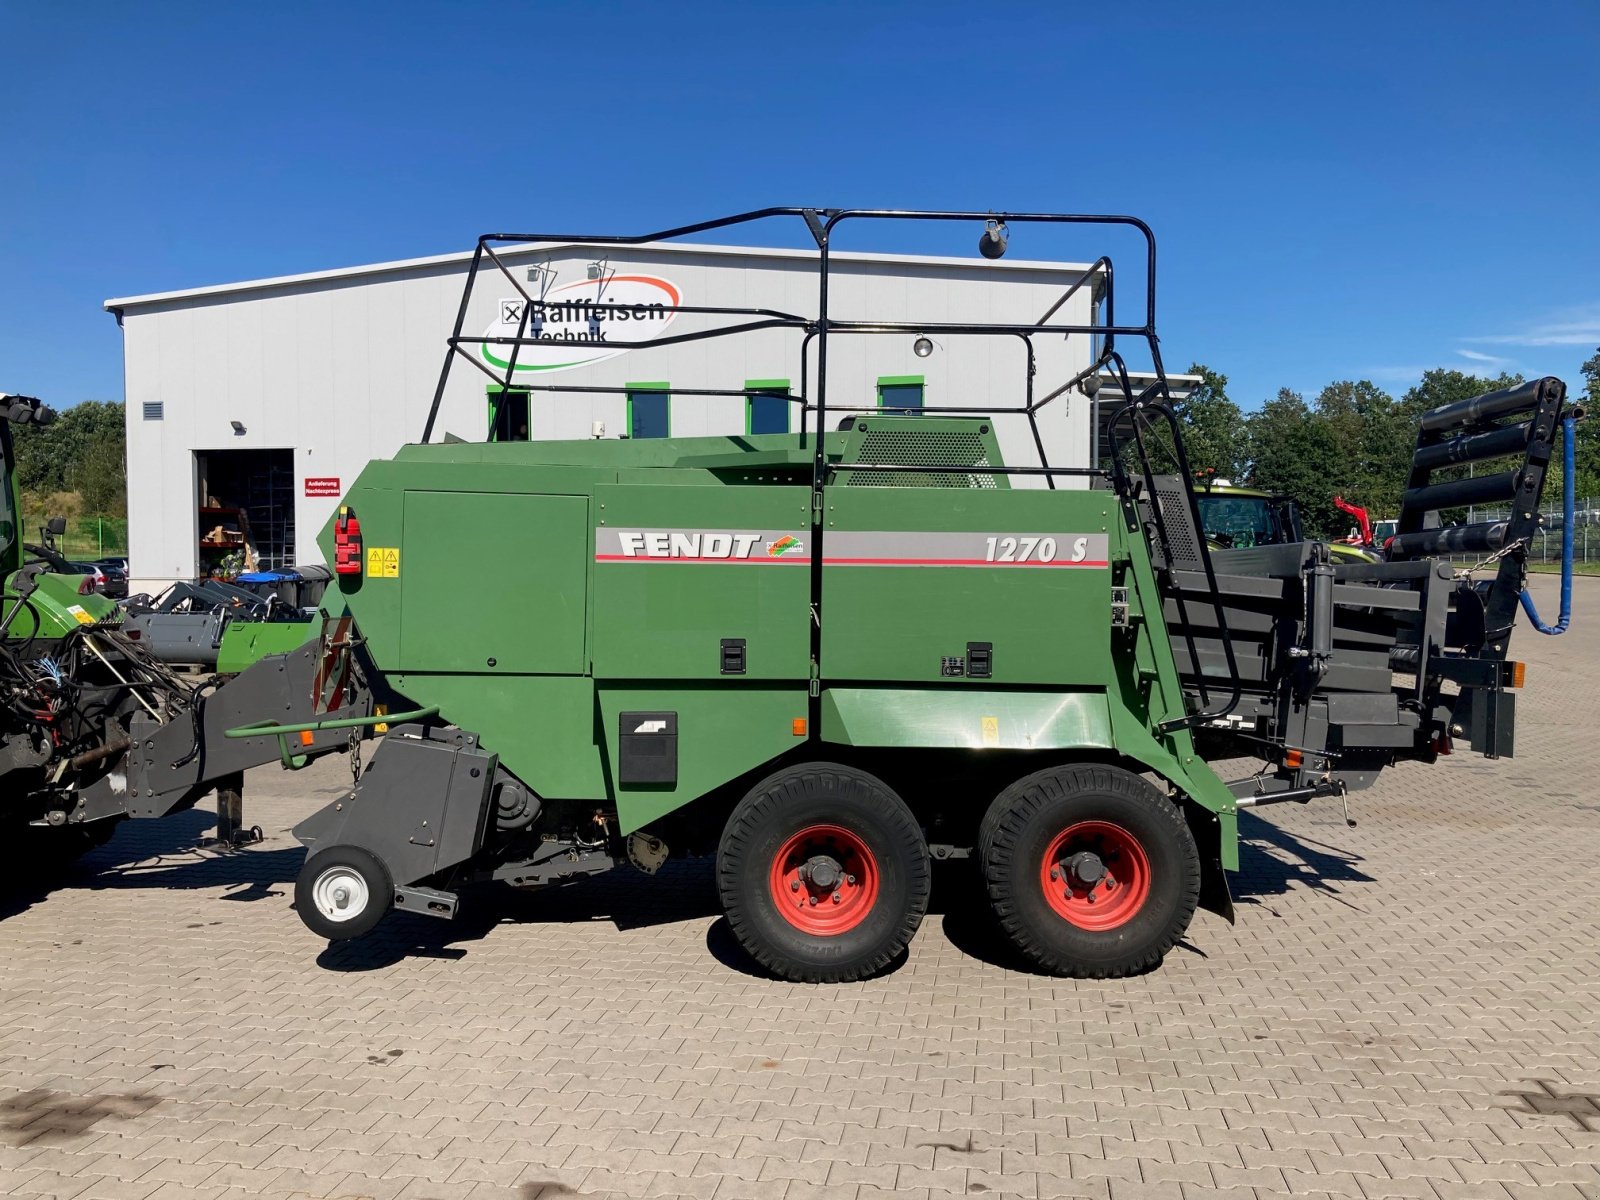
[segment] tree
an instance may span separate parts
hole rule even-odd
[[[105,516],[125,511],[125,430],[123,405],[115,402],[85,401],[61,413],[55,422],[47,426],[24,425],[13,427],[18,484],[25,493],[50,493],[81,489],[95,475],[99,480],[91,483],[99,505],[89,504],[86,494],[86,512]]]
[[[1173,410],[1183,429],[1185,448],[1193,470],[1213,470],[1220,476],[1237,480],[1247,463],[1248,436],[1245,418],[1240,407],[1227,396],[1228,377],[1198,363],[1191,365],[1188,373],[1201,376],[1202,381],[1187,397],[1174,403]]]
[[[1296,499],[1308,537],[1328,537],[1343,534],[1349,522],[1331,503],[1338,482],[1338,441],[1329,421],[1318,418],[1301,394],[1285,388],[1248,419],[1250,472],[1248,482],[1255,487],[1286,494]]]
[[[127,512],[127,497],[125,447],[122,439],[101,438],[89,445],[82,459],[68,474],[68,484],[82,497],[84,511],[87,515],[125,517]]]
[[[1335,493],[1376,513],[1398,503],[1398,491],[1383,474],[1387,452],[1396,437],[1393,398],[1370,381],[1337,381],[1324,388],[1314,402],[1314,418],[1325,424],[1336,451],[1329,471],[1335,483]]]
[[[1575,493],[1579,504],[1600,495],[1600,348],[1583,364],[1582,369],[1586,385],[1584,399],[1589,416],[1577,423],[1575,440],[1576,448]],[[1551,493],[1547,484],[1547,495],[1560,495],[1559,491]],[[1558,455],[1557,464],[1563,460]]]

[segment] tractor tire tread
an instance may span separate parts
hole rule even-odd
[[[742,800],[728,820],[716,860],[717,885],[729,926],[744,949],[765,971],[789,981],[814,984],[853,982],[874,976],[890,964],[908,945],[925,914],[931,891],[929,855],[921,827],[902,799],[874,776],[841,764],[809,763],[787,768],[762,781]],[[910,875],[907,912],[888,937],[869,956],[839,965],[821,966],[800,962],[783,954],[759,934],[740,887],[740,870],[760,829],[804,798],[831,791],[843,796],[853,791],[886,818],[896,848],[914,868]]]
[[[1027,958],[1046,972],[1068,978],[1109,979],[1139,974],[1156,966],[1183,936],[1197,907],[1202,868],[1192,832],[1180,809],[1147,780],[1123,768],[1107,764],[1076,764],[1040,771],[1014,783],[999,795],[980,821],[980,861],[992,908],[1004,932]],[[1043,942],[1018,910],[1010,885],[1010,861],[1026,826],[1046,805],[1084,791],[1108,792],[1147,808],[1165,834],[1169,832],[1181,856],[1181,885],[1176,908],[1157,940],[1118,961],[1109,963],[1087,963],[1065,956]]]

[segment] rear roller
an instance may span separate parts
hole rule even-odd
[[[739,804],[726,825],[716,863],[719,889],[730,926],[743,947],[760,964],[781,977],[800,982],[845,982],[869,976],[889,964],[908,945],[926,909],[930,886],[928,851],[919,825],[903,801],[875,777],[839,764],[807,764],[778,773],[759,784]]]
[[[361,847],[345,845],[329,847],[309,857],[298,876],[295,888],[295,907],[305,925],[315,933],[329,940],[345,940],[361,936],[372,930],[393,905],[393,886],[388,872],[377,857]]]
[[[1199,857],[1191,832],[1179,810],[1147,781],[1125,770],[1107,765],[1072,765],[1043,770],[1011,785],[992,803],[980,829],[980,858],[992,905],[1004,931],[1021,952],[1044,970],[1067,977],[1108,978],[1133,974],[1156,965],[1187,928],[1197,904],[1200,881]]]

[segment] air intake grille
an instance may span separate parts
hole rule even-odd
[[[142,406],[142,413],[144,421],[160,421],[164,419],[164,402],[144,402]]]
[[[904,429],[871,429],[864,435],[857,461],[864,464],[873,463],[920,466],[984,467],[989,465],[983,440],[975,431],[939,431]],[[883,486],[993,489],[997,487],[994,476],[958,470],[933,472],[876,472],[868,470],[849,470],[842,481],[849,486]]]
[[[1156,499],[1163,517],[1167,534],[1171,541],[1171,551],[1175,561],[1169,564],[1174,570],[1198,570],[1203,568],[1200,537],[1195,528],[1188,502],[1188,497],[1182,481],[1177,476],[1154,476]]]

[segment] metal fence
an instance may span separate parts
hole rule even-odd
[[[1580,563],[1600,562],[1600,496],[1576,499],[1573,525],[1574,561]],[[1564,518],[1561,505],[1547,505],[1543,509],[1544,524],[1529,546],[1528,559],[1533,562],[1560,562]],[[1506,520],[1510,514],[1508,509],[1475,508],[1469,511],[1468,522]]]
[[[106,557],[126,557],[128,552],[128,522],[126,518],[91,517],[68,518],[66,532],[56,539],[57,551],[70,560],[89,561]],[[43,524],[43,520],[33,520],[28,527],[26,541],[37,541],[40,536],[38,526]]]

